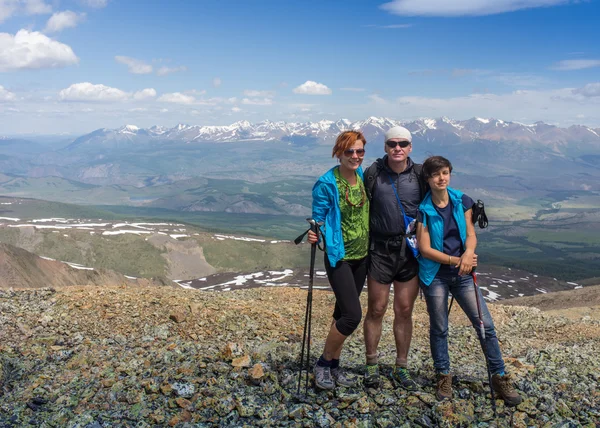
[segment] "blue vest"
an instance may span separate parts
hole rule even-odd
[[[431,192],[428,192],[423,201],[419,207],[419,211],[423,214],[424,220],[424,226],[426,225],[429,232],[431,243],[431,248],[443,252],[443,237],[444,225],[443,220],[435,208],[431,198]],[[466,240],[466,224],[462,199],[463,192],[447,187],[448,193],[453,206],[453,216],[456,221],[461,241],[464,248]],[[427,259],[420,254],[418,258],[419,266],[419,278],[426,286],[430,285],[438,272],[441,265],[435,261]]]
[[[325,222],[321,229],[324,236],[327,255],[331,266],[334,268],[338,261],[345,257],[345,250],[341,227],[341,213],[339,205],[340,196],[334,173],[335,166],[319,178],[313,187],[312,193],[313,197],[312,214],[312,218],[319,222]],[[358,167],[357,173],[361,180],[364,180],[362,168]]]

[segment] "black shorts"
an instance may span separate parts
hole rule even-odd
[[[406,282],[418,275],[419,265],[410,248],[407,245],[403,251],[399,250],[394,251],[386,247],[384,243],[372,242],[369,254],[369,262],[368,273],[369,277],[382,284],[391,284],[393,281]]]

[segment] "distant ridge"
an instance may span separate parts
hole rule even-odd
[[[344,118],[337,121],[323,120],[316,122],[304,122],[264,121],[253,124],[247,121],[239,121],[229,125],[218,126],[212,125],[196,125],[180,124],[172,128],[157,126],[143,129],[131,124],[115,129],[99,129],[76,139],[67,149],[73,150],[82,145],[102,143],[103,146],[160,141],[170,141],[188,143],[208,141],[215,142],[235,142],[256,140],[267,141],[287,141],[293,143],[295,138],[305,142],[307,137],[313,141],[324,141],[334,139],[341,131],[356,129],[363,131],[369,140],[382,136],[385,131],[391,127],[399,125],[405,126],[418,138],[429,140],[438,139],[442,137],[460,141],[471,141],[481,139],[495,141],[513,141],[523,143],[538,143],[546,145],[559,145],[574,142],[585,144],[600,144],[600,128],[594,128],[578,125],[563,128],[541,122],[526,124],[490,118],[473,118],[466,120],[455,120],[444,117],[434,119],[424,118],[410,121],[371,116],[365,120],[353,122]]]
[[[4,243],[0,243],[0,288],[37,288],[63,286],[84,285],[134,284],[147,285],[159,285],[163,282],[145,279],[132,279],[110,270],[99,270],[82,267],[73,267],[66,263],[40,257],[23,249]]]

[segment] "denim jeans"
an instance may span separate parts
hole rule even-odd
[[[425,296],[430,320],[430,344],[432,357],[434,361],[434,366],[437,372],[449,372],[450,364],[448,349],[448,298],[450,292],[468,317],[476,331],[481,344],[480,327],[473,278],[469,275],[457,276],[436,277],[428,287],[421,282],[421,287]],[[478,288],[485,333],[485,348],[482,342],[482,349],[486,349],[491,373],[495,374],[504,372],[504,363],[492,319],[480,290]]]

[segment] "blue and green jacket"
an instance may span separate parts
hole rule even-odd
[[[312,218],[318,222],[324,223],[321,229],[325,242],[327,255],[331,266],[336,266],[337,262],[345,257],[345,250],[341,227],[341,213],[339,205],[340,197],[334,173],[335,166],[320,177],[313,187],[312,194],[313,198],[312,213]],[[364,180],[362,168],[358,168],[357,173],[362,181]]]
[[[427,227],[429,232],[431,243],[431,248],[443,252],[443,237],[444,227],[443,220],[435,208],[431,196],[431,191],[429,191],[422,202],[419,206],[419,210],[423,215],[423,226]],[[464,249],[466,242],[466,222],[462,200],[463,192],[449,187],[447,189],[453,208],[453,216],[457,224],[461,241]],[[418,258],[419,266],[419,278],[426,286],[430,285],[438,272],[441,265],[437,262],[424,258],[421,253]]]

